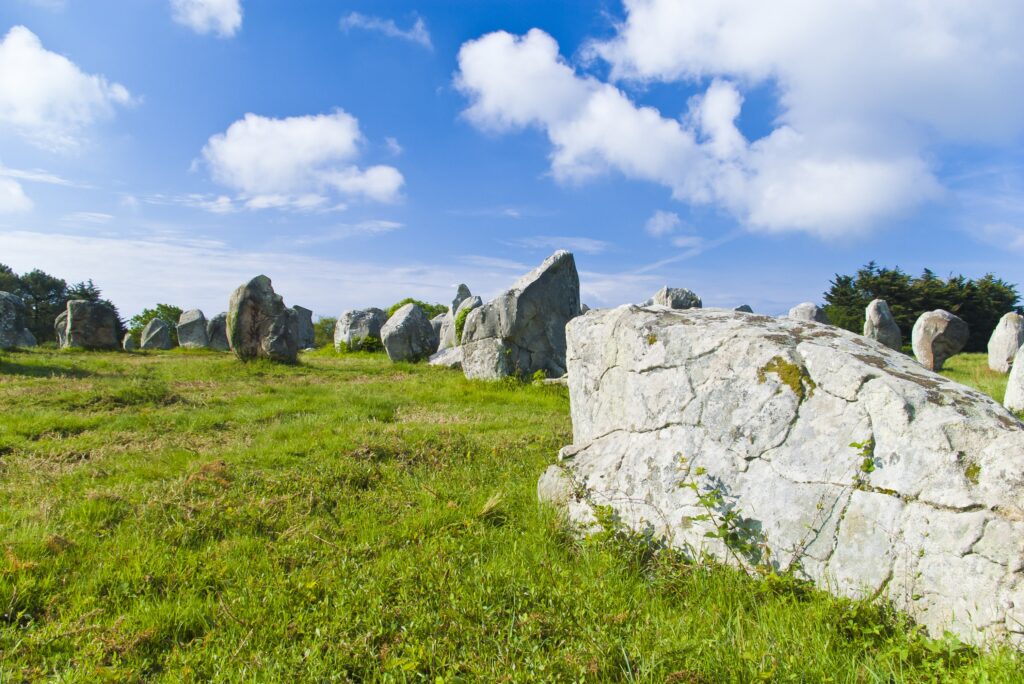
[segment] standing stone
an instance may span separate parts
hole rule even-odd
[[[432,354],[438,351],[438,346],[440,342],[440,337],[445,321],[450,318],[450,312],[446,312],[438,315],[431,319],[430,321],[433,332],[434,338],[437,342],[430,354]]]
[[[429,357],[437,349],[437,340],[431,322],[422,308],[415,304],[409,303],[398,309],[387,321],[381,329],[381,338],[389,359],[393,361],[416,361]]]
[[[918,361],[928,369],[936,372],[942,369],[944,362],[962,349],[968,340],[969,332],[967,323],[960,318],[944,310],[935,310],[921,315],[916,321],[912,331],[912,345],[914,354]]]
[[[25,306],[21,298],[11,293],[0,291],[0,349],[6,349],[21,346],[25,340],[23,332],[26,328],[27,320]]]
[[[231,349],[239,359],[245,361],[262,358],[277,362],[295,363],[297,359],[298,343],[298,320],[295,311],[285,306],[283,298],[275,293],[270,279],[264,275],[259,275],[236,289],[231,295],[227,315],[227,335]]]
[[[575,319],[568,326],[568,377],[573,443],[559,453],[563,473],[547,473],[539,483],[539,494],[549,500],[568,500],[564,509],[572,522],[594,525],[594,506],[607,506],[623,526],[663,541],[698,560],[706,553],[723,563],[789,569],[823,589],[852,598],[880,598],[907,612],[935,637],[948,629],[971,645],[1001,640],[1024,646],[1024,426],[988,396],[925,369],[905,355],[838,328],[717,310],[666,311],[622,306]],[[734,514],[730,532],[741,543],[728,545],[715,531],[724,511]],[[722,503],[708,519],[707,497]]]
[[[463,369],[467,378],[495,379],[512,375],[529,376],[540,370],[544,370],[548,377],[559,377],[565,373],[565,325],[580,314],[579,279],[573,255],[566,251],[557,251],[537,268],[522,277],[508,290],[487,304],[470,312],[467,317],[463,334]]]
[[[483,305],[482,299],[478,296],[472,296],[463,300],[455,311],[453,315],[447,317],[442,326],[440,333],[439,349],[443,350],[459,346],[461,342],[459,335],[458,322],[461,315],[463,318],[463,333],[465,328],[466,317],[468,317],[469,312]]]
[[[991,335],[988,345],[988,365],[991,370],[1002,373],[1008,373],[1018,351],[1024,343],[1024,317],[1011,311],[1002,317]]]
[[[68,345],[66,344],[67,330],[67,324],[68,316],[67,309],[54,318],[54,330],[57,343],[59,348],[64,348]]]
[[[339,316],[335,326],[334,337],[334,345],[336,350],[340,351],[344,348],[352,351],[362,348],[366,340],[381,341],[381,329],[388,320],[386,312],[381,309],[372,307],[364,310],[349,310],[344,312]]]
[[[149,321],[143,329],[141,333],[141,344],[140,346],[142,350],[168,350],[172,348],[173,344],[170,333],[170,324],[162,319],[154,318]]]
[[[179,346],[183,348],[200,349],[209,347],[208,322],[201,310],[196,309],[183,312],[180,316],[176,327]]]
[[[866,309],[863,335],[877,341],[886,346],[898,351],[902,349],[902,336],[899,327],[894,318],[886,301],[881,299],[873,299]]]
[[[105,304],[83,300],[72,300],[67,303],[66,332],[63,346],[70,348],[97,349],[118,349],[120,345],[120,325],[116,314],[112,308]]]
[[[313,312],[310,310],[300,306],[290,307],[295,311],[298,322],[298,343],[299,349],[312,349],[315,345],[315,330],[312,318]]]
[[[460,284],[457,289],[457,293],[450,306],[448,312],[454,314],[462,303],[464,301],[472,296],[471,292],[467,285],[463,284]]]
[[[37,340],[32,332],[28,328],[24,328],[19,337],[17,347],[26,348],[36,347],[38,344]]]
[[[702,308],[702,300],[693,292],[685,288],[672,288],[665,286],[652,297],[645,302],[643,306],[663,306],[674,309],[682,310],[694,308]]]
[[[429,357],[429,365],[436,366],[441,366],[453,369],[462,369],[463,350],[462,347],[452,347],[446,349],[440,350]]]
[[[796,320],[809,321],[828,324],[830,322],[827,315],[823,309],[811,302],[804,302],[792,308],[788,313],[788,318]]]
[[[209,348],[218,351],[229,351],[230,347],[226,333],[227,313],[220,313],[210,319],[207,324],[207,336]]]
[[[753,313],[753,309],[747,304],[743,304],[735,308],[734,311],[748,313]]]
[[[131,333],[125,333],[122,342],[122,348],[124,351],[131,352],[136,350],[137,346]]]
[[[1013,361],[1009,375],[1008,382],[1004,398],[1004,406],[1008,409],[1015,412],[1024,412],[1024,345],[1017,352]]]

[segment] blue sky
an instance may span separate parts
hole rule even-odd
[[[0,260],[21,272],[37,266],[72,281],[91,278],[129,315],[157,301],[220,312],[235,285],[266,272],[287,301],[327,315],[410,296],[447,302],[459,281],[491,297],[560,246],[575,252],[585,301],[595,307],[643,300],[664,284],[693,288],[709,307],[750,303],[758,312],[780,313],[799,301],[818,300],[833,274],[850,272],[871,259],[916,273],[923,268],[976,276],[989,272],[1024,283],[1024,47],[1024,8],[1017,2],[950,3],[933,0],[898,9],[885,2],[634,0],[619,2],[452,1],[441,3],[232,0],[5,0],[0,7]]]

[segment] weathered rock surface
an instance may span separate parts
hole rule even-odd
[[[495,379],[512,375],[528,376],[543,369],[549,377],[559,377],[565,373],[565,324],[580,314],[579,280],[573,255],[566,251],[558,251],[547,259],[537,268],[522,277],[508,290],[490,302],[470,312],[467,317],[463,334],[463,370],[467,378]]]
[[[219,351],[229,351],[230,347],[227,336],[227,313],[223,312],[209,319],[207,327],[208,348]]]
[[[439,343],[439,349],[443,350],[458,346],[461,342],[458,333],[458,321],[463,312],[468,316],[468,312],[480,307],[484,304],[479,296],[470,296],[462,301],[456,309],[453,315],[446,318],[440,332]],[[462,324],[465,326],[465,319]]]
[[[144,350],[168,350],[172,348],[173,344],[170,332],[170,324],[162,319],[154,318],[148,322],[141,332],[140,338],[141,342],[140,347]]]
[[[119,349],[120,326],[118,319],[113,309],[105,304],[83,300],[72,300],[67,303],[65,333],[62,346],[72,348],[97,349]]]
[[[67,324],[68,314],[66,310],[56,316],[54,322],[54,330],[57,342],[59,348],[66,348]]]
[[[925,368],[935,371],[941,370],[945,361],[960,351],[969,339],[969,328],[964,320],[944,310],[935,310],[921,315],[916,321],[912,331],[912,346],[915,357]]]
[[[25,305],[21,298],[9,292],[0,291],[0,349],[4,349],[22,346],[25,339],[23,333],[26,329],[27,322]]]
[[[426,358],[436,351],[437,342],[432,325],[423,309],[417,305],[410,303],[399,308],[387,321],[381,329],[381,338],[389,359],[393,361],[418,361]]]
[[[683,310],[693,308],[702,308],[702,300],[693,292],[685,288],[672,288],[665,286],[652,297],[645,302],[643,306],[664,306],[669,308]]]
[[[29,348],[37,346],[38,342],[35,336],[28,328],[24,328],[18,338],[17,346],[23,348]]]
[[[462,369],[463,352],[461,347],[452,347],[447,349],[443,349],[435,353],[429,357],[429,365],[440,366],[456,369]]]
[[[747,304],[743,304],[734,308],[734,310],[738,312],[753,313],[753,309]]]
[[[381,329],[388,320],[386,312],[378,308],[371,308],[363,310],[349,310],[342,313],[337,320],[334,333],[334,346],[340,352],[343,346],[349,349],[359,348],[364,339],[381,340]]]
[[[275,293],[270,279],[262,274],[237,288],[230,297],[226,328],[230,347],[240,360],[263,358],[278,362],[293,363],[297,361],[298,341],[298,321],[295,311],[285,306],[283,298]]]
[[[291,307],[295,312],[297,319],[297,343],[299,349],[312,349],[315,345],[315,330],[312,317],[313,311],[298,305]]]
[[[767,563],[779,569],[791,568],[823,588],[851,597],[884,596],[939,636],[947,627],[971,644],[991,637],[1024,644],[1024,425],[988,397],[927,370],[900,353],[849,331],[814,323],[721,311],[672,311],[623,307],[582,316],[568,324],[568,372],[574,444],[560,452],[564,473],[542,477],[538,492],[549,500],[567,497],[566,514],[579,523],[592,524],[593,505],[610,505],[628,527],[652,532],[678,548],[736,563],[723,540],[704,536],[716,525],[688,485],[695,484],[700,494],[717,491],[722,501],[714,515],[731,508],[738,516],[733,529],[752,550],[737,550],[745,564]]]
[[[993,332],[988,343],[988,365],[991,370],[1002,373],[1008,373],[1018,351],[1024,343],[1024,316],[1011,312],[1002,317]]]
[[[201,310],[195,309],[181,313],[176,328],[179,346],[185,348],[199,349],[209,347],[208,322]]]
[[[801,321],[810,321],[827,324],[830,322],[827,315],[823,309],[812,302],[803,302],[790,309],[787,315],[790,319]]]
[[[894,318],[886,301],[881,299],[873,299],[866,308],[863,332],[864,336],[875,340],[894,350],[902,350],[902,335],[899,327]]]
[[[134,351],[138,348],[131,333],[125,333],[122,340],[122,350],[129,352]]]
[[[1012,364],[1004,397],[1004,406],[1008,409],[1015,412],[1024,412],[1024,346],[1018,351]]]
[[[450,313],[454,314],[462,303],[464,301],[472,296],[471,292],[468,286],[464,284],[459,284],[456,294],[448,310]]]
[[[450,318],[450,313],[444,313],[436,316],[430,320],[431,325],[435,339],[440,343],[440,337],[445,321]],[[432,354],[439,350],[436,345],[430,354]]]

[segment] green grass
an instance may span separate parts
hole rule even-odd
[[[580,541],[552,511],[536,504],[536,479],[571,436],[566,392],[559,386],[468,382],[458,373],[421,365],[391,364],[381,354],[304,354],[301,365],[239,364],[230,355],[184,352],[126,354],[36,351],[0,355],[0,683],[48,678],[64,681],[445,681],[846,682],[1019,680],[1024,659],[1004,649],[982,655],[951,640],[931,640],[883,606],[843,601],[785,579],[755,581],[729,568],[691,565],[673,553],[653,553],[643,539],[611,532]]]
[[[955,381],[975,388],[993,397],[997,402],[1002,403],[1006,390],[1008,375],[989,370],[987,353],[965,353],[953,356],[945,362],[941,374]]]

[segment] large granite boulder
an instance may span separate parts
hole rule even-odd
[[[451,347],[449,348],[440,350],[433,354],[429,358],[429,365],[446,367],[453,369],[462,369],[463,352],[462,347]]]
[[[881,299],[874,299],[868,305],[865,312],[865,321],[863,329],[863,335],[877,341],[894,350],[902,350],[902,335],[899,327],[894,318],[886,301]]]
[[[1024,345],[1018,351],[1012,363],[1004,398],[1004,406],[1009,410],[1020,413],[1024,412]]]
[[[381,341],[381,329],[388,320],[387,313],[381,309],[372,307],[364,310],[349,310],[342,313],[337,320],[334,333],[334,346],[339,352],[344,348],[350,350],[357,350],[365,344],[364,340],[372,340]]]
[[[665,286],[643,304],[643,306],[662,306],[674,309],[683,310],[693,308],[702,308],[702,301],[695,293],[688,289],[684,288],[672,288]]]
[[[1005,314],[998,323],[992,334],[988,343],[988,365],[991,370],[1002,373],[1008,373],[1018,351],[1024,343],[1024,316],[1011,312]]]
[[[440,332],[439,349],[443,350],[459,346],[461,342],[460,333],[464,332],[466,319],[470,311],[482,306],[484,301],[478,296],[471,296],[461,301],[452,315],[446,317]],[[462,319],[461,330],[459,323]]]
[[[131,333],[125,333],[122,340],[122,349],[127,352],[131,352],[137,350],[137,345]]]
[[[102,303],[83,300],[70,300],[67,305],[65,323],[65,330],[62,347],[90,349],[119,349],[121,328],[115,311],[109,306]]]
[[[292,308],[297,316],[298,330],[298,345],[299,349],[312,349],[315,345],[315,330],[312,318],[313,311],[300,306],[293,306]]]
[[[437,340],[431,322],[422,308],[415,304],[409,303],[399,308],[387,321],[381,329],[381,338],[389,359],[393,361],[417,361],[427,358],[437,350]]]
[[[262,358],[277,362],[295,363],[297,359],[298,343],[298,319],[294,310],[286,307],[282,297],[274,292],[270,279],[263,274],[236,288],[230,297],[226,325],[229,344],[236,356],[243,361]]]
[[[991,638],[1024,644],[1024,425],[989,397],[925,369],[901,353],[848,331],[816,323],[715,310],[672,311],[628,307],[590,313],[568,324],[568,376],[574,444],[560,451],[561,463],[538,486],[545,499],[562,501],[567,515],[579,524],[594,525],[594,506],[610,506],[623,524],[661,539],[699,560],[704,552],[728,564],[790,570],[837,594],[856,598],[883,597],[910,614],[937,637],[947,628],[974,645]],[[729,534],[710,537],[724,523]]]
[[[495,379],[514,375],[529,376],[542,369],[551,378],[565,374],[565,325],[580,314],[579,280],[573,255],[566,251],[557,251],[538,267],[518,280],[511,288],[481,307],[473,310],[467,316],[462,339],[464,372],[467,378]]]
[[[54,324],[55,339],[59,348],[64,348],[67,346],[66,342],[68,313],[66,309],[55,317]]]
[[[143,350],[168,350],[173,347],[173,343],[170,332],[170,323],[158,318],[152,318],[143,329],[140,336],[141,343],[139,347]]]
[[[195,309],[181,313],[176,328],[179,347],[195,349],[207,348],[209,345],[208,322],[205,316],[201,310]]]
[[[211,318],[207,324],[207,330],[208,348],[219,351],[229,351],[230,347],[227,336],[227,313],[223,312]]]
[[[803,302],[790,309],[787,315],[790,319],[801,321],[810,321],[827,324],[830,322],[828,317],[824,310],[812,302]]]
[[[0,349],[5,349],[22,346],[26,339],[24,335],[27,326],[26,309],[21,297],[8,292],[0,291]]]
[[[912,349],[917,360],[929,370],[938,371],[942,369],[944,362],[962,350],[969,337],[969,331],[967,323],[955,315],[943,310],[935,310],[921,315],[917,320],[912,330]]]

